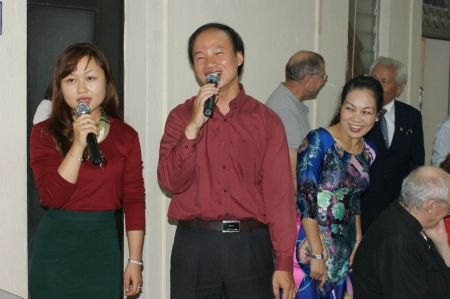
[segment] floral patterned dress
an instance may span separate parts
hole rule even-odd
[[[375,146],[366,140],[364,150],[358,154],[351,154],[345,151],[333,138],[327,130],[320,128],[309,133],[298,150],[297,175],[298,188],[297,203],[297,208],[301,213],[301,219],[310,218],[318,220],[319,234],[323,244],[323,252],[327,273],[327,281],[324,287],[329,297],[320,297],[317,288],[320,283],[310,278],[310,248],[303,226],[299,228],[296,246],[296,259],[304,276],[298,288],[297,298],[353,298],[350,267],[350,257],[353,250],[356,238],[356,215],[360,215],[360,197],[369,185],[369,169],[375,158]]]

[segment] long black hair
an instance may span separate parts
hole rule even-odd
[[[375,78],[363,75],[360,75],[348,81],[344,86],[341,93],[339,103],[335,113],[330,123],[330,126],[334,125],[340,122],[340,115],[341,109],[349,93],[355,90],[366,90],[370,91],[373,95],[376,102],[376,111],[380,112],[382,108],[383,98],[383,89],[381,83],[377,80]]]

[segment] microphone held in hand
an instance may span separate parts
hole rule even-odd
[[[87,145],[90,156],[91,159],[94,165],[101,165],[103,161],[103,157],[99,149],[97,139],[95,134],[91,133],[90,132],[87,136]],[[82,114],[90,114],[90,108],[87,104],[83,103],[80,103],[76,108],[76,115],[79,116]]]
[[[216,96],[214,94],[213,96],[206,100],[204,104],[204,109],[203,114],[208,117],[212,117],[214,109]],[[211,73],[206,76],[206,82],[207,84],[211,83],[215,84],[216,88],[220,83],[220,80],[217,74],[218,73]]]

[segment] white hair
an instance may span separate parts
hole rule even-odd
[[[395,78],[396,84],[398,87],[401,83],[403,87],[404,87],[407,82],[407,70],[406,66],[397,60],[396,59],[380,56],[375,60],[374,60],[370,67],[370,73],[372,73],[372,71],[375,67],[379,65],[390,66],[394,67],[396,71]]]
[[[426,166],[434,168],[438,171],[430,172],[432,171],[421,171],[422,167],[417,168],[413,171],[403,180],[400,201],[409,209],[414,209],[421,210],[422,205],[432,199],[437,200],[440,205],[448,202],[448,194],[450,187],[449,175],[439,168],[431,166]]]

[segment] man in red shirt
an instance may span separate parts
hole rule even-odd
[[[172,110],[167,119],[160,147],[160,157],[158,167],[158,179],[163,188],[173,194],[167,217],[179,221],[172,251],[171,264],[171,298],[220,298],[223,292],[227,298],[261,299],[279,297],[282,289],[284,299],[295,298],[295,288],[292,275],[292,258],[296,235],[295,206],[287,142],[284,128],[280,119],[272,110],[246,94],[239,80],[244,61],[244,46],[241,37],[230,27],[222,24],[210,23],[200,27],[191,35],[188,45],[188,54],[198,80],[204,84],[199,90],[198,94]],[[204,102],[213,96],[217,98],[212,117],[204,116]],[[217,87],[213,83],[206,84],[206,75],[216,73],[221,80]]]

